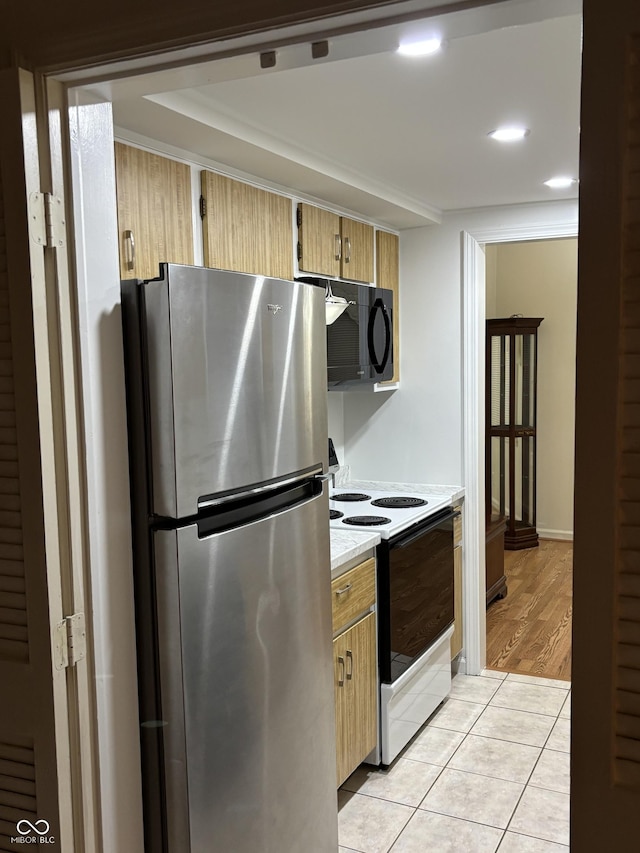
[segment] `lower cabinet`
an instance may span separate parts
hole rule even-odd
[[[376,659],[376,634],[375,613],[370,613],[334,639],[334,663],[337,759],[337,784],[339,787],[374,748],[377,742],[377,682]]]
[[[332,599],[335,702],[336,714],[336,767],[338,788],[376,746],[378,737],[378,693],[376,616],[372,609],[375,604],[376,588],[375,559],[371,558],[364,561],[340,575],[332,581]]]

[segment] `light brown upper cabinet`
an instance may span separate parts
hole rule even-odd
[[[293,232],[291,199],[209,171],[203,171],[201,176],[204,252],[205,265],[209,267],[292,280],[293,276]]]
[[[300,272],[306,272],[333,277],[339,277],[341,273],[341,249],[340,216],[330,211],[307,204],[298,204],[298,264]]]
[[[373,282],[374,265],[373,260],[373,226],[331,212],[306,203],[299,203],[298,208],[298,265],[300,272],[304,272],[364,282]]]
[[[343,278],[364,282],[374,282],[373,241],[374,228],[370,225],[341,216],[342,258],[342,269],[341,274]]]
[[[149,279],[157,276],[160,262],[194,264],[190,166],[116,141],[115,156],[120,263],[120,274],[123,279],[134,278]]]
[[[376,234],[376,286],[393,290],[393,345],[394,373],[392,378],[389,382],[398,382],[400,377],[399,370],[400,365],[399,344],[399,239],[397,235],[378,230]]]

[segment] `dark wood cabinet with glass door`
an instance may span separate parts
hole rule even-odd
[[[487,320],[486,377],[486,511],[487,527],[501,518],[505,518],[504,546],[508,551],[538,546],[538,535],[536,529],[536,460],[537,332],[542,318],[511,317]]]

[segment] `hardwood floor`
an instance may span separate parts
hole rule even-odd
[[[572,543],[547,540],[541,540],[538,548],[515,551],[505,551],[505,569],[508,591],[506,598],[493,602],[487,610],[487,668],[558,679],[571,680],[572,569],[573,555]]]

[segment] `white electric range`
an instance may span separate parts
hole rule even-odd
[[[387,540],[451,504],[450,497],[443,495],[419,494],[408,492],[399,493],[365,489],[337,488],[331,488],[329,496],[330,516],[330,527],[340,529],[366,529],[380,534],[381,538]]]
[[[347,487],[330,489],[330,528],[368,530],[379,533],[382,541],[377,547],[377,594],[378,662],[380,689],[380,749],[368,761],[389,765],[414,736],[450,691],[451,679],[450,639],[453,632],[453,519],[460,511],[452,507],[451,497],[446,495],[389,492]]]

